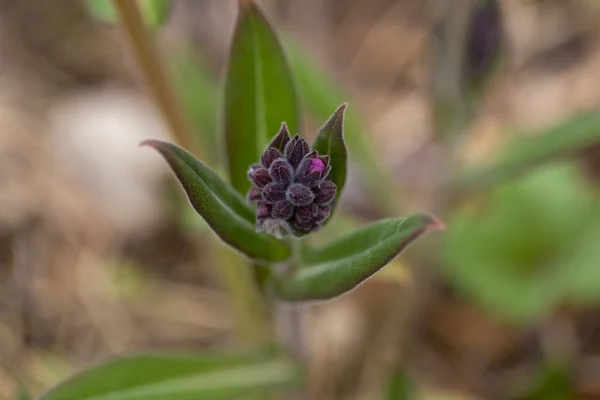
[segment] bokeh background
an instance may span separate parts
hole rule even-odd
[[[596,187],[600,181],[600,151],[594,146],[571,156],[569,163],[554,163],[471,198],[451,211],[438,209],[438,187],[448,176],[445,162],[450,151],[465,169],[493,159],[517,135],[531,135],[600,105],[600,3],[596,0],[499,0],[498,33],[501,38],[501,59],[475,102],[476,110],[449,150],[436,136],[431,97],[432,75],[440,69],[432,43],[434,0],[265,0],[257,2],[280,32],[294,68],[304,82],[331,85],[330,95],[305,111],[305,136],[310,137],[336,106],[347,100],[352,124],[393,187],[364,173],[362,164],[353,162],[338,221],[322,237],[333,236],[391,212],[440,211],[449,230],[427,238],[351,293],[334,300],[303,307],[310,399],[379,399],[390,376],[405,376],[424,398],[439,399],[600,399],[600,314],[596,300],[600,294],[600,241]],[[258,333],[244,305],[248,274],[242,259],[222,245],[185,203],[164,161],[149,149],[136,146],[146,137],[173,140],[147,92],[122,28],[92,17],[83,1],[1,0],[0,5],[0,399],[16,399],[24,393],[37,394],[82,367],[112,355],[147,349],[209,349],[247,345]],[[154,32],[155,43],[204,158],[217,167],[222,159],[219,133],[222,75],[237,11],[234,0],[173,0],[168,22]],[[350,143],[350,157],[363,151]]]

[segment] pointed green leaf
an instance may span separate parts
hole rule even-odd
[[[163,25],[168,18],[171,5],[169,0],[138,0],[137,2],[142,17],[149,29],[156,29]],[[113,5],[112,0],[87,0],[86,3],[89,10],[92,14],[101,21],[114,24],[119,22],[119,16]]]
[[[331,168],[330,178],[337,187],[336,200],[340,197],[346,180],[347,166],[347,151],[344,139],[344,113],[348,103],[345,103],[340,106],[324,125],[319,130],[317,136],[313,143],[312,148],[316,150],[322,155],[329,155]]]
[[[282,48],[274,31],[257,6],[250,0],[239,1],[240,8],[233,38],[226,81],[225,96],[224,124],[230,179],[232,184],[239,192],[244,193],[251,187],[247,177],[247,170],[252,163],[256,163],[272,137],[278,132],[282,122],[286,122],[292,134],[297,133],[299,128],[299,115],[297,98],[292,78]]]
[[[479,188],[493,186],[552,161],[570,156],[600,139],[600,113],[593,112],[580,115],[533,134],[527,134],[512,143],[503,157],[490,165],[479,170],[474,171],[466,175],[459,180],[458,185],[461,190],[471,190]]]
[[[290,385],[297,381],[299,376],[296,367],[289,361],[277,356],[264,354],[241,355],[141,354],[112,360],[85,370],[60,384],[41,397],[39,400],[194,400],[221,400],[234,399],[244,395],[261,393],[266,390]]]
[[[252,258],[273,262],[285,260],[290,256],[290,249],[286,242],[279,240],[272,236],[255,230],[255,215],[249,204],[230,186],[213,171],[185,150],[171,143],[155,140],[146,140],[142,144],[150,146],[159,151],[169,164],[182,186],[194,208],[222,240]]]
[[[346,236],[330,244],[315,250],[303,248],[300,257],[300,264],[297,269],[288,274],[284,274],[273,278],[273,285],[276,295],[285,300],[295,301],[332,298],[342,294],[354,288],[377,272],[409,245],[427,231],[431,229],[439,229],[443,226],[436,218],[423,214],[417,214],[406,218],[396,218],[380,220]]]

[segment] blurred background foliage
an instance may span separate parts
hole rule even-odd
[[[600,397],[600,200],[597,193],[600,180],[600,81],[599,8],[596,0],[547,0],[453,1],[447,0],[301,1],[265,0],[257,2],[279,30],[300,93],[305,137],[312,138],[318,127],[341,103],[347,101],[346,137],[350,154],[350,174],[337,219],[309,239],[316,244],[376,218],[426,210],[437,213],[447,225],[446,233],[420,244],[350,294],[305,308],[309,399],[589,399]],[[93,361],[144,349],[222,349],[253,343],[265,337],[260,304],[248,307],[250,271],[242,257],[220,244],[184,200],[162,161],[136,145],[144,138],[174,139],[153,104],[109,1],[64,0],[59,7],[41,0],[0,2],[0,399],[17,399],[35,395]],[[236,1],[198,0],[138,0],[188,124],[194,148],[211,165],[224,172],[221,114],[223,71],[236,13]],[[462,60],[439,32],[461,32],[469,38],[464,47],[488,50]],[[483,23],[468,24],[471,13],[459,14],[464,7],[484,7],[497,3],[497,11],[481,13]]]

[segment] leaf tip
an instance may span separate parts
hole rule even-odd
[[[428,223],[425,230],[428,231],[444,231],[446,230],[446,226],[443,221],[434,215],[430,214],[423,214],[423,215],[428,221]]]
[[[140,142],[139,141],[138,147],[142,147],[147,146],[155,148],[157,146],[158,142],[157,140],[153,139],[146,139]]]
[[[332,120],[337,120],[343,122],[345,114],[345,111],[349,103],[345,102],[339,106],[334,113],[332,117]]]

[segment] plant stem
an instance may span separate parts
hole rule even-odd
[[[119,14],[121,22],[152,97],[169,128],[176,142],[183,147],[189,150],[197,156],[203,158],[202,150],[194,141],[180,110],[176,96],[169,83],[163,65],[154,48],[152,39],[144,23],[136,2],[132,0],[113,0],[114,7]]]

